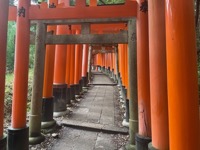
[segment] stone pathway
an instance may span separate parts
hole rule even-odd
[[[125,136],[129,135],[128,134],[128,129],[123,127],[119,127],[117,120],[116,120],[119,115],[117,110],[115,108],[115,104],[117,100],[117,90],[116,86],[100,85],[91,85],[88,91],[80,101],[75,105],[77,106],[72,108],[72,114],[62,120],[62,123],[65,127],[62,134],[61,139],[59,139],[57,143],[53,146],[52,150],[114,150],[119,148],[118,143],[114,142],[119,134],[120,133]],[[113,84],[113,82],[104,74],[99,73],[94,75],[93,82],[91,83],[100,84]]]
[[[105,74],[98,72],[93,72],[93,79],[92,84],[98,84],[100,85],[103,84],[101,85],[106,84],[113,84],[112,80],[105,75]]]

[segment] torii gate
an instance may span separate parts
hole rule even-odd
[[[167,47],[167,71],[165,75],[167,74],[168,88],[168,94],[169,115],[170,149],[199,149],[199,125],[198,102],[197,75],[195,43],[195,36],[193,12],[193,2],[185,0],[179,1],[170,0],[162,1],[155,1],[149,1],[149,9],[150,63],[150,83],[151,95],[157,96],[156,95],[159,85],[156,90],[152,85],[156,79],[151,77],[159,75],[152,71],[152,68],[156,69],[156,67],[161,70],[161,65],[159,66],[160,61],[162,62],[161,64],[166,64],[165,60],[155,61],[161,56],[158,56],[160,48],[164,46],[164,38],[165,24],[167,33],[166,39]],[[27,88],[28,66],[28,56],[30,20],[46,20],[48,25],[48,19],[52,20],[63,19],[88,19],[101,18],[102,20],[106,18],[123,18],[132,18],[126,22],[128,22],[128,36],[127,40],[129,45],[129,78],[130,100],[130,144],[134,146],[135,142],[134,138],[137,131],[137,78],[136,45],[135,19],[131,19],[137,15],[136,11],[138,6],[136,1],[127,1],[125,5],[119,6],[89,7],[85,7],[83,1],[77,1],[77,6],[73,8],[40,9],[38,6],[30,6],[30,2],[19,0],[18,9],[11,7],[9,16],[10,20],[15,20],[15,15],[18,11],[17,22],[15,72],[13,101],[12,118],[12,123],[11,128],[8,129],[8,144],[10,149],[18,148],[19,149],[28,149],[28,129],[26,126],[26,98]],[[169,147],[168,141],[160,141],[160,134],[163,130],[162,126],[163,120],[168,120],[168,117],[163,114],[162,111],[156,112],[153,110],[161,110],[166,107],[162,101],[156,99],[156,101],[151,102],[151,116],[156,120],[161,120],[161,123],[152,128],[152,145],[158,149],[165,147],[165,148]],[[5,1],[1,1],[2,11],[0,11],[0,15],[2,15],[0,22],[3,28],[1,32],[6,31],[5,21],[6,23],[8,3]],[[52,35],[48,35],[46,41],[53,44],[52,39],[58,39],[58,37]],[[2,60],[5,60],[5,42],[1,44],[3,51]],[[162,21],[164,17],[164,8],[166,8],[166,24]],[[3,77],[0,82],[2,87],[4,87],[5,80]],[[138,40],[138,42],[142,42],[142,37],[138,37],[141,34],[137,34]],[[5,39],[6,35],[1,33],[1,39]],[[188,11],[186,18],[183,13],[186,9]],[[5,141],[2,130],[0,137]],[[23,137],[22,141],[18,141],[18,136]],[[162,36],[162,39],[160,43],[156,42],[156,39],[160,40]],[[193,140],[189,140],[185,137],[193,137]],[[2,103],[4,97],[2,93],[1,101]],[[1,65],[5,68],[5,61]],[[5,69],[0,73],[5,74]],[[42,25],[44,29],[44,23],[38,23]],[[137,20],[140,19],[138,12]],[[143,2],[138,0],[138,4]],[[162,33],[158,30],[162,28]],[[181,28],[178,23],[179,21],[181,24]],[[189,99],[194,99],[193,101],[189,101]],[[187,127],[192,126],[190,130]],[[11,141],[17,142],[12,144]],[[140,69],[141,65],[137,68]],[[155,121],[151,124],[154,125]],[[12,134],[17,132],[17,134]]]

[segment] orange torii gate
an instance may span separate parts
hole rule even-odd
[[[156,97],[151,103],[151,112],[152,124],[152,145],[149,146],[150,149],[169,147],[170,142],[170,149],[187,149],[199,149],[199,123],[197,82],[196,65],[195,36],[193,12],[193,2],[188,0],[176,1],[170,0],[160,1],[154,0],[149,2],[149,23],[150,57],[149,61],[150,65],[150,84],[151,98]],[[45,44],[66,44],[66,40],[71,44],[77,44],[78,41],[83,44],[87,43],[84,37],[89,37],[93,39],[87,44],[98,43],[97,38],[105,39],[101,43],[111,42],[110,38],[117,37],[121,40],[113,40],[114,43],[128,43],[129,79],[130,116],[130,148],[134,148],[135,142],[135,133],[137,133],[138,122],[137,97],[137,67],[143,67],[140,65],[137,66],[136,51],[136,34],[135,27],[136,23],[133,17],[136,17],[137,13],[136,11],[139,7],[136,1],[127,1],[125,5],[97,7],[86,7],[84,1],[77,1],[76,7],[70,8],[57,8],[53,9],[45,8],[41,8],[38,6],[30,6],[30,1],[26,0],[19,0],[18,8],[14,7],[10,7],[9,12],[9,20],[17,20],[16,51],[14,89],[12,115],[12,122],[11,126],[8,130],[8,149],[28,149],[28,127],[26,127],[26,100],[27,88],[28,66],[28,56],[29,36],[30,20],[37,20],[38,27],[41,26],[36,37],[43,36],[43,43],[36,43],[42,46],[37,45],[39,50],[43,48]],[[126,22],[128,25],[128,34],[122,32],[106,37],[102,35],[62,36],[40,34],[46,32],[45,25],[76,24],[81,24],[88,21],[92,24],[97,23],[117,23]],[[169,132],[168,131],[168,125],[165,124],[164,128],[166,137],[159,140],[163,122],[169,121]],[[4,88],[5,79],[0,77],[0,86]],[[155,89],[161,90],[164,94],[164,101],[162,101],[161,94],[157,95],[158,91]],[[1,15],[8,11],[6,5],[8,3],[2,3],[3,8],[7,9],[4,12],[0,11]],[[160,88],[158,84],[153,83],[154,80],[157,83],[164,81],[165,85]],[[167,68],[165,60],[165,43],[167,48]],[[6,142],[2,132],[0,132],[0,141]],[[165,24],[167,29],[166,44],[164,38]],[[159,68],[165,72],[165,76],[160,76]],[[166,24],[164,21],[164,7],[166,7]],[[139,125],[140,130],[139,135],[143,135],[142,125]],[[168,99],[169,109],[163,104],[166,104],[167,95]],[[162,28],[162,34],[160,31],[155,34],[152,31],[157,31]],[[5,60],[3,61],[0,65],[5,68]],[[159,60],[162,55],[161,63],[165,65],[162,67]],[[3,102],[3,96],[0,92],[0,98]],[[141,17],[137,16],[137,21],[140,21]],[[5,23],[6,17],[0,23]],[[6,32],[6,26],[1,30]],[[6,35],[3,34],[1,36],[3,40]],[[155,121],[160,122],[155,127]],[[194,140],[189,139],[185,137],[193,137]],[[184,17],[186,9],[188,13]],[[180,29],[179,23],[183,23]],[[2,48],[4,54],[6,48]],[[166,115],[169,110],[169,118]],[[138,3],[145,4],[142,2],[138,0]],[[3,76],[6,71],[2,70]],[[170,138],[167,137],[170,131]],[[54,7],[52,2],[50,7]],[[175,5],[179,9],[174,9]],[[159,51],[161,46],[163,51]],[[159,77],[158,82],[155,77]],[[42,99],[42,91],[39,91],[41,95]],[[23,137],[20,142],[19,137]],[[166,109],[163,113],[162,108]],[[62,19],[68,19],[66,22]],[[178,31],[171,34],[172,31]],[[159,112],[162,112],[162,118]],[[191,126],[192,130],[187,128]],[[37,132],[36,137],[40,135]],[[0,125],[2,130],[3,124]],[[144,7],[140,7],[142,11]],[[157,40],[161,40],[160,44]],[[1,111],[0,116],[3,116]],[[166,86],[166,79],[168,83]],[[41,76],[41,74],[36,75]]]
[[[127,23],[129,19],[117,19],[123,16],[130,19],[136,15],[136,11],[137,6],[136,2],[128,1],[125,5],[117,6],[106,6],[102,8],[98,7],[85,7],[83,1],[78,1],[76,7],[67,9],[61,8],[51,9],[45,8],[41,8],[41,9],[37,6],[29,6],[29,1],[25,1],[22,3],[19,2],[18,8],[18,12],[17,21],[21,19],[25,22],[27,22],[30,20],[47,20],[44,22],[39,21],[38,27],[43,25],[43,23],[47,25],[77,24],[81,24],[85,22],[89,22],[93,24],[106,23]],[[85,39],[88,35],[82,35],[77,37],[76,35],[70,35],[70,37],[66,35],[64,36],[60,35],[58,36],[50,35],[49,38],[47,34],[45,44],[64,44],[64,41],[68,41],[68,44],[87,43]],[[99,38],[102,39],[100,43],[112,43],[127,42],[127,32],[121,32],[116,34],[107,34],[107,37],[103,35],[90,35],[90,43],[99,43]],[[28,129],[25,124],[21,121],[18,124],[17,118],[25,115],[26,117],[26,112],[24,112],[25,108],[21,111],[17,109],[19,105],[19,97],[14,97],[13,101],[14,104],[13,108],[18,110],[18,113],[13,112],[12,128],[20,130],[19,131],[23,131],[24,137],[26,137],[26,132],[27,134]],[[16,77],[14,83],[15,84],[14,89],[14,94],[16,91],[16,89],[20,89],[17,92],[18,95],[25,96],[27,92],[25,89],[22,89],[15,87],[21,83],[22,81],[25,88],[27,84],[27,81],[19,80]],[[28,67],[20,65],[20,60],[15,65],[15,72],[17,72],[19,77],[24,77],[27,75],[23,73],[28,71]],[[11,6],[9,16],[9,20],[15,20],[15,16],[12,14],[16,14],[16,8],[12,7]],[[19,145],[22,147],[27,145],[27,138],[23,138],[24,140],[13,145]],[[16,52],[20,52],[23,50],[26,54],[25,50],[28,49],[24,47],[20,47],[20,49],[16,49]],[[9,138],[12,139],[16,138],[15,134],[9,134]],[[62,19],[69,19],[68,22],[63,22]],[[22,35],[21,30],[17,29],[19,31],[18,35]],[[18,66],[20,66],[20,71],[17,71]],[[12,129],[9,129],[9,132],[13,132]],[[25,101],[21,105],[25,106]],[[98,20],[92,18],[94,18],[101,18]],[[20,112],[23,112],[23,115],[20,115]],[[10,143],[9,145],[10,149],[12,146]],[[29,25],[25,28],[29,29]],[[28,60],[27,56],[24,60]],[[20,118],[25,120],[25,117]],[[26,44],[28,44],[29,43],[27,40]],[[99,13],[103,11],[105,13]],[[71,14],[69,15],[63,15],[65,14]],[[40,37],[38,34],[36,37]],[[14,127],[13,124],[17,124]],[[15,40],[23,41],[18,39]],[[115,40],[110,41],[114,38]],[[84,14],[83,16],[79,14]],[[54,19],[58,19],[56,20],[52,21]],[[24,32],[27,34],[29,32]],[[36,116],[33,118],[37,117],[37,113]],[[16,45],[18,44],[16,41]],[[79,11],[82,10],[83,12]],[[116,13],[119,12],[121,13]],[[43,14],[41,15],[38,14]]]

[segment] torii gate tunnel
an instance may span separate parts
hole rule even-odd
[[[126,0],[124,4],[114,5],[97,6],[97,0],[91,0],[88,7],[85,0],[77,0],[75,6],[69,6],[69,0],[49,0],[48,3],[43,2],[38,5],[31,5],[29,0],[19,0],[17,7],[13,6],[9,6],[9,0],[0,0],[0,64],[0,149],[19,150],[27,150],[29,144],[37,144],[43,141],[44,137],[41,133],[41,129],[50,129],[54,127],[56,123],[52,116],[61,116],[67,113],[66,104],[70,106],[70,100],[74,100],[81,93],[82,89],[90,84],[92,66],[112,77],[118,85],[122,93],[122,97],[126,102],[126,121],[129,125],[130,140],[126,147],[128,149],[136,149],[141,150],[145,149],[174,150],[196,150],[200,149],[200,125],[198,95],[197,66],[197,59],[195,39],[194,8],[193,1],[183,0]],[[8,128],[8,136],[3,133],[6,60],[7,26],[8,21],[16,21],[15,56],[11,127]],[[26,123],[29,50],[29,44],[35,44],[35,59],[31,108],[28,127]],[[36,25],[36,33],[30,33],[30,25]]]

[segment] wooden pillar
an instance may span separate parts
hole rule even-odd
[[[126,43],[125,48],[125,52],[124,50],[125,56],[125,69],[124,67],[125,71],[125,75],[124,73],[125,79],[125,85],[124,83],[126,90],[128,87],[128,46]]]
[[[122,84],[124,87],[125,83],[125,44],[122,45],[121,54],[121,70]]]
[[[113,51],[112,55],[113,61],[112,60],[113,68],[113,75],[115,76],[116,72],[115,59],[115,53]],[[115,78],[116,77],[114,77],[114,78]]]
[[[80,58],[81,59],[80,57],[81,51],[81,44],[76,44],[75,47],[75,72],[74,81],[75,91],[75,95],[79,95],[80,94],[79,87],[79,79],[80,75],[79,77],[80,67],[79,67],[81,62]],[[80,34],[80,30],[76,30],[76,34]]]
[[[128,61],[128,66],[129,84],[130,94],[129,105],[130,117],[129,122],[129,126],[130,142],[128,146],[127,144],[127,148],[131,148],[135,149],[135,136],[138,131],[138,106],[137,87],[137,59],[136,40],[136,20],[134,19],[130,19],[128,22]]]
[[[89,46],[88,44],[84,44],[83,46],[83,50],[82,54],[83,52],[82,56],[83,54],[82,59],[82,77],[83,87],[86,87],[88,83],[88,75],[87,70],[88,64],[87,66],[88,60],[88,50]],[[81,34],[89,34],[90,32],[90,24],[86,23],[84,23],[83,25],[82,23],[81,30]]]
[[[74,80],[75,66],[75,45],[73,45],[75,44],[71,45],[70,56],[70,98],[71,100],[75,100],[75,91]]]
[[[54,71],[55,53],[55,45],[46,45],[45,65],[44,70],[44,80],[43,87],[42,110],[42,127],[43,129],[48,128],[46,129],[52,128],[57,124],[53,118],[53,105],[54,101],[53,92],[53,85]],[[56,26],[48,26],[47,28],[47,32],[53,32],[54,35],[56,32]]]
[[[105,55],[106,54],[102,53],[102,72],[105,72]]]
[[[69,43],[67,46],[67,51],[66,58],[67,56],[66,61],[66,72],[65,75],[66,73],[65,81],[69,88],[70,86],[70,60],[71,50],[71,46]]]
[[[183,149],[185,150],[200,149],[199,124],[198,95],[197,64],[197,60],[196,39],[195,34],[194,11],[194,1],[190,1],[186,0],[178,1],[166,0],[165,12],[166,16],[166,34],[167,56],[167,67],[168,89],[169,118],[170,145],[170,149],[174,149],[179,150]]]
[[[29,122],[29,144],[34,144],[32,145],[38,144],[45,140],[45,138],[41,133],[41,120],[42,104],[42,100],[41,102],[42,96],[42,92],[44,79],[44,75],[45,55],[45,47],[46,29],[46,25],[40,22],[37,23],[36,38],[36,47],[35,56],[34,69],[33,84],[32,89],[31,106],[31,110]]]
[[[5,150],[6,150],[7,141],[6,137],[3,132],[4,116],[4,105],[5,87],[5,82],[6,64],[6,56],[7,38],[7,34],[8,16],[9,1],[5,0],[1,0],[0,2],[0,6],[2,7],[0,10],[0,45],[0,149]]]
[[[82,94],[82,61],[83,57],[82,59],[83,55],[83,46],[84,45],[80,44],[80,54],[79,58],[80,56],[79,70],[79,94]]]
[[[65,83],[65,77],[66,61],[66,50],[67,46],[65,45],[56,45],[55,56],[54,74],[54,84],[61,84]],[[65,28],[67,27],[64,25],[60,25],[58,26],[57,27],[57,35],[66,34],[66,30],[67,31]]]
[[[112,53],[109,53],[109,57],[110,65],[110,77],[112,77],[113,65],[112,60],[113,62]]]
[[[151,115],[152,137],[152,143],[148,145],[150,149],[158,149],[160,150],[165,149],[169,149],[169,144],[168,121],[168,108],[167,87],[167,83],[166,60],[166,53],[165,20],[165,14],[164,10],[165,8],[164,4],[164,0],[153,0],[148,2],[149,8],[148,12],[149,14],[149,49],[150,83],[150,88],[151,110]]]
[[[42,108],[42,124],[41,126],[43,130],[46,129],[49,131],[49,129],[54,127],[56,124],[56,122],[53,118],[53,106],[54,102],[53,91],[53,85],[54,71],[55,53],[55,45],[46,45],[45,63],[44,72],[44,78],[43,89]],[[47,26],[47,32],[52,32],[53,35],[57,34],[56,33],[56,28],[58,28],[54,25],[55,26]],[[48,5],[54,3],[57,7],[58,1],[58,0],[49,0],[48,3]]]
[[[82,69],[82,73],[83,87],[86,87],[88,82],[88,78],[86,77],[88,77],[87,70],[88,54],[88,47],[89,49],[88,44],[84,44],[83,47],[83,54]]]
[[[87,69],[88,73],[88,80],[90,83],[91,77],[91,66],[92,52],[92,48],[93,47],[89,46],[88,60],[88,71]]]
[[[139,9],[138,9],[136,26],[137,24],[137,61],[138,75],[137,73],[138,79],[138,105],[139,131],[137,135],[136,136],[136,145],[137,149],[148,149],[148,143],[151,142],[151,126],[150,105],[150,90],[149,69],[149,48],[148,19],[148,14],[147,12],[143,12]],[[138,6],[142,5],[143,0],[137,0],[138,2]]]
[[[14,73],[13,98],[12,103],[12,113],[11,128],[8,128],[8,149],[11,150],[17,150],[28,149],[28,128],[26,125],[26,117],[27,103],[28,81],[29,58],[30,28],[29,16],[29,12],[28,10],[30,5],[30,1],[28,0],[19,0],[18,3],[17,9],[18,13],[16,20],[17,22],[16,27],[17,25],[16,34],[15,56]],[[19,138],[19,137],[23,137],[24,138]]]
[[[70,95],[71,88],[70,87],[70,67],[71,63],[70,65],[71,57],[71,44],[69,44],[67,45],[66,54],[66,67],[65,78],[65,82],[67,85],[66,101],[67,105],[71,105],[71,101],[69,100],[71,100]],[[69,25],[69,34],[72,34],[71,28]]]
[[[129,117],[130,119],[129,115],[130,117],[129,112],[129,99],[127,97],[128,80],[128,55],[127,44],[123,44],[122,47],[123,51],[121,52],[123,53],[122,56],[124,58],[121,58],[121,62],[123,62],[121,64],[123,68],[122,71],[122,80],[123,82],[121,88],[121,96],[123,103],[124,101],[125,109],[125,117],[122,123],[123,126],[129,127]]]
[[[122,45],[124,44],[120,44],[118,45],[118,49],[119,63],[119,81],[121,87],[122,85],[122,52],[123,46]]]
[[[56,45],[55,50],[55,56],[54,73],[53,89],[54,101],[54,116],[56,117],[61,116],[66,114],[66,96],[67,86],[65,82],[66,64],[66,53],[67,45]],[[57,27],[57,33],[55,34],[59,35],[63,34],[67,34],[67,29],[66,25],[60,25],[58,26]]]
[[[115,46],[115,60],[116,72],[116,76],[119,84],[119,77],[120,79],[119,74],[119,57],[118,46]]]

